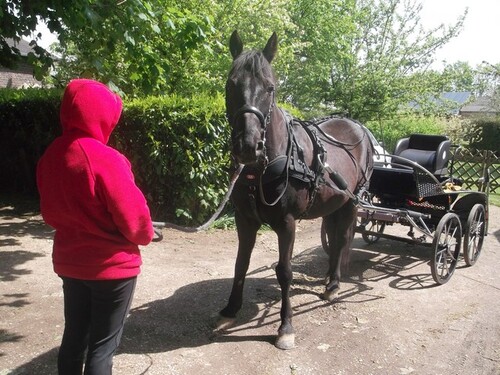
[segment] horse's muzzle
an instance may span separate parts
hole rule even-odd
[[[233,140],[233,155],[239,163],[245,165],[258,163],[265,158],[265,146],[263,141],[261,140],[257,142],[243,142],[240,140]]]

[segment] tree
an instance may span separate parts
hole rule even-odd
[[[190,52],[201,47],[211,26],[209,19],[202,19],[178,8],[168,7],[167,1],[125,0],[45,0],[41,1],[3,0],[0,6],[0,62],[2,66],[13,67],[20,57],[18,51],[7,44],[6,37],[18,40],[22,37],[30,37],[35,30],[38,22],[45,22],[51,32],[57,33],[60,45],[59,52],[63,52],[62,67],[71,75],[86,75],[113,83],[129,93],[140,90],[146,93],[158,92],[174,84],[179,60],[186,59]],[[37,34],[31,42],[35,52],[28,57],[38,78],[46,75],[53,63],[53,57],[37,44],[41,36]],[[69,78],[62,72],[59,78],[63,80]]]
[[[6,39],[11,38],[18,42],[23,37],[30,37],[35,30],[39,19],[47,20],[49,26],[52,31],[64,34],[63,25],[58,16],[64,12],[64,1],[52,1],[28,2],[20,0],[3,0],[0,4],[0,65],[6,67],[11,68],[15,67],[21,58],[20,51],[16,48],[10,46]],[[30,44],[33,48],[33,52],[29,54],[28,59],[33,64],[35,71],[35,76],[40,79],[42,76],[46,75],[53,62],[52,58],[46,50],[38,46],[36,41],[40,36],[38,34]]]
[[[67,31],[67,42],[59,51],[62,57],[56,79],[65,83],[70,76],[81,75],[96,78],[112,84],[124,93],[131,95],[143,95],[172,93],[186,75],[186,63],[194,52],[203,49],[208,36],[213,30],[210,19],[199,17],[187,9],[167,5],[164,1],[143,1],[143,13],[139,13],[134,9],[129,8],[122,12],[109,15],[101,10],[93,16],[93,22],[100,26],[95,28],[91,23],[82,28],[73,28]],[[116,33],[116,27],[120,22],[121,33]]]
[[[433,60],[433,53],[460,32],[465,14],[453,26],[440,25],[430,30],[424,30],[420,25],[420,12],[423,6],[415,0],[361,0],[315,1],[315,7],[311,7],[308,0],[294,0],[293,18],[300,25],[297,29],[304,32],[295,36],[302,38],[302,48],[295,53],[296,58],[294,64],[297,68],[292,70],[287,78],[285,90],[294,103],[306,102],[309,108],[321,103],[324,108],[345,112],[362,121],[397,111],[402,103],[407,103],[417,95],[423,93],[422,78]]]
[[[188,77],[175,86],[175,92],[195,92],[201,90],[211,92],[223,92],[226,78],[232,60],[229,53],[228,44],[229,38],[232,32],[237,29],[245,42],[245,48],[262,49],[265,42],[275,30],[280,34],[280,58],[274,68],[286,77],[288,63],[292,63],[292,55],[293,41],[287,38],[286,30],[290,30],[296,27],[290,20],[287,9],[289,0],[223,0],[219,1],[211,0],[178,0],[172,5],[181,8],[188,8],[195,15],[200,18],[209,18],[212,22],[213,28],[203,47],[194,51],[184,65]]]
[[[420,25],[421,5],[418,0],[259,0],[77,0],[70,2],[62,0],[46,0],[34,2],[11,0],[2,2],[2,37],[24,35],[35,28],[37,17],[46,22],[50,30],[59,33],[61,60],[57,78],[63,84],[70,78],[81,75],[97,78],[114,85],[127,95],[140,95],[174,93],[188,96],[198,91],[221,92],[231,61],[226,44],[233,30],[237,28],[245,41],[245,48],[260,48],[273,32],[277,32],[280,44],[278,57],[273,64],[280,82],[279,100],[290,102],[305,112],[343,111],[363,121],[397,112],[401,106],[416,98],[439,94],[452,76],[465,67],[450,67],[449,71],[440,74],[429,69],[435,52],[460,32],[466,12],[451,26],[441,25],[426,31]]]

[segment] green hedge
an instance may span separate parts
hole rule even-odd
[[[366,125],[372,132],[377,140],[383,144],[384,149],[390,153],[394,152],[396,142],[400,139],[416,133],[425,134],[443,134],[443,125],[433,117],[427,117],[412,115],[405,115],[407,116],[396,117],[392,119],[387,119],[379,121],[371,121],[366,123]]]
[[[429,134],[441,134],[449,136],[453,143],[458,144],[466,148],[495,151],[500,156],[500,119],[465,118],[465,119],[454,116],[448,117],[437,117],[413,115],[409,114],[391,119],[386,119],[378,121],[370,121],[366,125],[373,133],[376,139],[384,143],[384,148],[390,153],[394,151],[397,140],[414,133]]]
[[[132,163],[137,182],[146,194],[155,220],[167,220],[182,224],[201,224],[214,212],[227,189],[228,180],[229,154],[228,142],[230,133],[225,116],[224,100],[222,96],[200,95],[194,98],[167,97],[125,101],[123,114],[117,127],[110,140],[110,144],[126,155]],[[57,90],[0,90],[0,193],[28,193],[36,196],[35,170],[37,161],[51,141],[60,134],[59,111],[62,92]]]
[[[0,192],[36,194],[35,170],[37,161],[49,143],[60,133],[59,124],[59,109],[62,92],[58,90],[47,90],[33,89],[21,90],[1,89],[0,94]]]
[[[494,151],[500,158],[500,118],[495,119],[480,119],[471,123],[468,127],[464,128],[463,133],[463,138],[468,140],[468,146],[471,148],[483,150],[489,150]]]
[[[228,143],[230,135],[229,126],[225,118],[224,100],[222,96],[199,95],[193,98],[183,98],[174,96],[161,98],[155,97],[138,100],[126,103],[123,115],[110,143],[126,155],[132,163],[138,184],[146,194],[154,217],[158,220],[166,220],[188,224],[204,222],[216,209],[228,187],[229,147]]]
[[[185,225],[201,224],[215,211],[227,189],[228,181],[230,129],[225,118],[224,98],[220,95],[214,96],[202,94],[192,98],[184,98],[175,96],[155,97],[125,101],[123,115],[109,143],[128,157],[132,164],[137,183],[146,194],[155,220],[165,220]],[[2,89],[0,93],[0,192],[11,192],[36,194],[35,170],[37,161],[50,142],[60,133],[59,110],[62,91],[33,89],[23,90]],[[482,136],[474,137],[479,132],[466,121],[407,115],[390,120],[373,121],[366,124],[389,152],[393,151],[396,141],[412,133],[447,134],[456,142],[473,143],[476,148],[488,149],[486,142],[497,150],[500,143],[498,125],[482,126]],[[287,110],[300,117],[291,107]]]

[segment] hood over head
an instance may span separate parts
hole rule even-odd
[[[64,134],[78,130],[83,132],[105,144],[107,143],[112,132],[119,120],[123,106],[121,98],[110,90],[107,86],[99,82],[88,79],[75,79],[68,84],[65,90],[62,101],[60,112],[60,120]]]

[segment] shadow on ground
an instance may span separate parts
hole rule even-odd
[[[118,354],[144,354],[167,352],[182,348],[196,348],[216,342],[262,341],[274,344],[274,327],[271,334],[256,334],[255,329],[268,325],[278,326],[281,300],[280,289],[272,271],[276,264],[250,271],[245,285],[244,304],[238,316],[236,326],[223,334],[212,332],[218,317],[218,311],[225,307],[232,283],[231,278],[206,280],[181,287],[170,297],[150,302],[132,309],[127,321]],[[391,287],[402,289],[419,289],[431,286],[430,276],[411,272],[418,266],[427,262],[421,248],[403,247],[398,249],[389,243],[381,244],[389,252],[382,254],[361,243],[355,241],[355,247],[351,254],[349,273],[345,279],[343,291],[334,303],[366,303],[383,297],[370,295],[369,281],[388,280]],[[321,300],[318,290],[322,290],[322,280],[326,271],[327,256],[321,247],[314,247],[300,252],[293,260],[295,280],[291,295],[308,294],[318,298],[307,298],[305,302],[294,306],[295,316],[309,313],[313,310],[327,307],[331,303]],[[56,373],[57,347],[12,371],[11,375],[30,374],[49,374]]]

